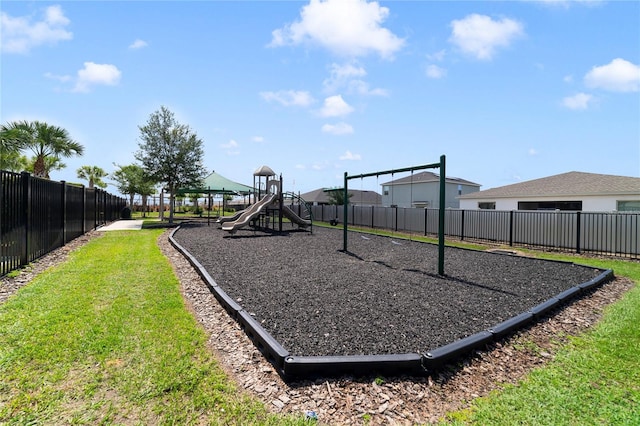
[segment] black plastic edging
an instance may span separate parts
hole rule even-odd
[[[369,355],[325,356],[287,356],[284,361],[284,373],[287,378],[315,376],[336,376],[345,374],[358,375],[385,374],[396,375],[400,372],[411,374],[424,374],[421,355],[417,353],[409,353],[405,354]]]
[[[289,356],[289,352],[283,348],[277,340],[270,334],[245,310],[240,310],[238,313],[238,320],[241,326],[250,339],[253,341],[256,346],[278,370],[281,374],[283,371],[285,358]]]
[[[557,297],[552,297],[552,298],[534,307],[529,310],[535,318],[535,319],[539,319],[545,316],[546,314],[560,305],[560,301]]]
[[[513,332],[514,331],[523,327],[527,324],[533,321],[534,317],[533,313],[529,311],[515,316],[496,325],[492,327],[487,330],[494,336],[494,338],[498,339]]]
[[[611,269],[607,269],[602,273],[598,276],[589,281],[588,281],[577,286],[584,291],[587,291],[591,289],[599,286],[612,280],[614,277],[613,271]]]
[[[424,354],[423,365],[429,370],[437,369],[448,361],[462,354],[484,345],[493,340],[493,334],[488,331],[482,331],[480,332],[438,348],[432,350]]]
[[[577,286],[574,286],[560,293],[555,296],[559,301],[560,303],[564,303],[568,301],[579,294],[581,292],[581,288]]]
[[[169,239],[172,245],[185,256],[205,282],[218,301],[241,326],[247,335],[268,360],[285,379],[299,378],[315,376],[333,376],[345,374],[361,375],[380,374],[396,375],[401,374],[421,374],[438,369],[455,358],[503,337],[529,323],[542,317],[550,311],[568,301],[579,294],[603,284],[613,279],[613,271],[609,269],[592,279],[568,289],[529,310],[504,321],[488,329],[421,354],[352,355],[342,356],[293,356],[246,311],[219,287],[200,263],[183,247],[172,238],[179,227],[170,234]]]
[[[244,309],[237,303],[220,288],[215,281],[201,264],[183,247],[173,238],[174,233],[180,228],[178,226],[170,233],[169,238],[170,243],[180,252],[185,256],[191,265],[195,268],[197,272],[204,281],[213,295],[233,319],[238,320],[238,312]]]

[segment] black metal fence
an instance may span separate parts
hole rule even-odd
[[[640,259],[640,212],[594,212],[564,211],[511,211],[446,209],[445,217],[445,235],[462,240],[482,241],[513,246],[554,249],[579,253],[589,253],[636,259]],[[371,206],[350,205],[348,209],[348,224],[351,225],[424,235],[438,235],[438,209],[429,209]],[[343,207],[332,205],[311,206],[315,220],[328,222],[335,219],[343,224]]]
[[[100,189],[90,189],[80,186],[33,177],[28,173],[14,173],[0,170],[0,277],[25,265],[99,226],[120,217],[121,210],[126,206],[126,200],[108,193]]]

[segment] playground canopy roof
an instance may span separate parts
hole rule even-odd
[[[253,188],[230,180],[215,172],[211,172],[203,181],[202,186],[195,188],[180,188],[177,192],[180,194],[191,193],[224,194],[234,194],[245,195],[254,192]]]

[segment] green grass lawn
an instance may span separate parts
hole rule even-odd
[[[221,369],[206,345],[206,336],[184,305],[177,278],[155,242],[163,230],[108,232],[72,253],[68,261],[41,274],[0,307],[0,424],[306,424],[302,419],[268,414],[262,404],[239,391]],[[471,409],[449,414],[448,421],[455,424],[542,425],[624,424],[637,425],[640,413],[640,287],[636,285],[621,301],[608,308],[604,318],[593,330],[571,340],[550,364],[531,373],[522,382],[475,401]],[[640,263],[567,257],[571,261],[606,268],[640,282]]]
[[[509,386],[486,397],[475,400],[470,409],[449,414],[449,422],[455,424],[500,425],[640,425],[640,284],[640,263],[617,260],[601,260],[547,254],[543,257],[570,261],[614,270],[615,275],[631,277],[637,284],[621,300],[606,310],[603,320],[588,332],[571,340],[550,364],[531,373],[519,385]]]
[[[185,307],[176,277],[155,243],[162,230],[109,232],[73,253],[68,261],[41,274],[0,307],[0,424],[295,424],[302,421],[269,415],[262,404],[239,392],[217,364],[206,344],[206,336]]]

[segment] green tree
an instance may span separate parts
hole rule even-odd
[[[154,112],[144,126],[139,126],[141,141],[139,145],[140,150],[136,152],[135,157],[141,164],[146,174],[154,182],[163,184],[170,196],[169,209],[169,223],[173,222],[175,203],[175,194],[179,188],[195,185],[200,185],[207,173],[203,165],[204,154],[202,141],[188,126],[178,123],[173,113],[163,106],[160,110]]]
[[[345,189],[341,188],[336,189],[326,190],[330,205],[345,205],[344,194],[344,190]],[[350,200],[354,193],[347,193],[347,203],[348,205]]]
[[[104,170],[97,166],[87,166],[86,165],[77,169],[77,177],[88,181],[88,188],[92,189],[96,186],[103,189],[107,187],[107,184],[101,179],[109,175]]]
[[[27,160],[25,156],[21,154],[23,136],[21,135],[22,131],[15,127],[15,123],[0,126],[0,169],[16,172],[25,170],[27,165]]]
[[[81,156],[84,152],[84,147],[71,139],[66,129],[38,121],[20,121],[9,123],[7,127],[14,130],[14,136],[20,144],[22,149],[27,149],[33,152],[34,156],[33,171],[34,176],[41,177],[49,179],[49,172],[57,167],[65,167],[61,159],[76,155]]]
[[[154,182],[146,175],[143,168],[136,164],[121,166],[114,164],[118,169],[110,176],[116,181],[116,185],[120,193],[129,195],[130,199],[130,204],[132,207],[135,194],[141,195],[142,201],[143,212],[146,212],[147,198],[156,192]]]
[[[48,174],[52,171],[56,171],[64,169],[66,166],[66,164],[62,162],[60,158],[55,156],[49,156],[44,158],[44,166]],[[25,158],[25,171],[35,175],[35,165],[38,157]]]

